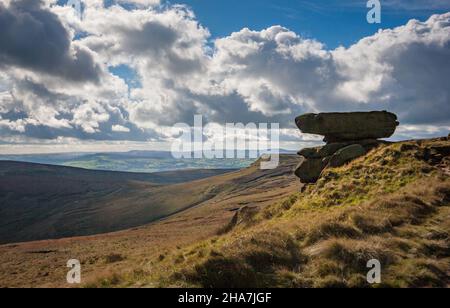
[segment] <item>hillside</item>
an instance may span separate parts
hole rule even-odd
[[[5,243],[104,233],[142,225],[172,214],[208,197],[198,192],[186,198],[186,204],[180,204],[174,201],[179,195],[192,193],[191,187],[183,186],[183,183],[227,173],[234,170],[189,170],[149,174],[96,171],[65,167],[17,162],[1,162],[0,163],[0,243]],[[178,183],[182,183],[174,193],[172,188],[164,188]]]
[[[366,155],[342,167],[327,169],[317,183],[301,187],[291,170],[299,160],[294,156],[285,156],[279,169],[262,172],[255,165],[240,171],[200,181],[214,185],[215,196],[208,200],[168,218],[143,227],[104,235],[0,246],[0,286],[65,286],[65,262],[71,258],[77,258],[83,263],[83,287],[172,287],[177,286],[200,287],[370,287],[365,278],[367,261],[376,258],[382,263],[382,287],[450,287],[450,142],[445,138],[432,140],[412,141],[390,144],[381,144]]]
[[[450,287],[450,143],[446,137],[438,140],[405,142],[389,145],[381,145],[365,156],[343,167],[326,170],[317,184],[308,186],[303,193],[292,194],[280,203],[275,203],[259,211],[243,213],[233,224],[228,234],[201,242],[174,253],[160,261],[154,261],[153,269],[144,280],[151,284],[166,286],[237,287],[369,287],[366,278],[368,260],[378,259],[382,266],[382,287]]]
[[[109,276],[110,268],[121,269],[130,269],[149,260],[188,244],[214,236],[220,228],[228,223],[238,209],[245,206],[254,207],[263,207],[283,198],[299,189],[298,181],[291,172],[298,162],[296,155],[282,155],[279,169],[260,171],[258,162],[243,170],[188,183],[155,188],[146,199],[144,194],[140,195],[148,204],[158,202],[162,208],[178,205],[189,209],[148,225],[114,233],[75,238],[71,238],[14,244],[0,246],[0,286],[66,286],[66,261],[77,257],[83,264],[83,275],[87,281],[96,281],[104,276]],[[107,221],[116,217],[100,212],[94,214]],[[140,200],[137,197],[125,203],[129,206]],[[148,207],[148,211],[153,211],[155,207]],[[24,268],[20,265],[26,263],[28,267]],[[141,211],[134,216],[142,215]],[[199,202],[204,198],[205,202]]]

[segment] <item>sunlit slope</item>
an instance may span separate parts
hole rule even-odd
[[[115,284],[120,285],[132,283],[137,285],[164,286],[237,287],[369,287],[373,286],[396,287],[450,287],[450,142],[445,138],[433,140],[405,142],[380,146],[365,156],[343,167],[326,170],[317,184],[309,186],[301,193],[287,195],[284,201],[275,203],[258,211],[243,211],[230,221],[225,234],[202,241],[152,261],[152,270],[138,277],[124,275],[116,277]],[[382,266],[382,282],[378,285],[369,285],[366,279],[368,260],[378,259]]]

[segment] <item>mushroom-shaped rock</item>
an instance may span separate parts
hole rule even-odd
[[[329,143],[334,142],[341,142],[366,139],[378,139],[391,137],[394,133],[399,123],[395,114],[384,111],[374,111],[372,112],[360,112],[338,113],[305,114],[296,118],[296,123],[299,129],[304,133],[315,134],[325,136],[325,141]]]

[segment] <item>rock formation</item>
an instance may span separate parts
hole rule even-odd
[[[380,112],[376,111],[374,112],[331,113],[311,114],[302,115],[296,118],[296,124],[303,133],[315,134],[325,136],[325,142],[335,142],[385,138],[392,136],[398,126],[397,115],[384,111]]]
[[[297,153],[302,157],[302,161],[295,171],[296,176],[299,177],[302,183],[315,183],[319,178],[323,170],[327,167],[338,167],[366,154],[371,149],[381,143],[378,139],[391,137],[399,124],[396,115],[385,111],[376,112],[329,113],[313,114],[306,114],[296,118],[296,124],[302,132],[325,136],[324,140],[327,144],[322,147],[303,149]]]

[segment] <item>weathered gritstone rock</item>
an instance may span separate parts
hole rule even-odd
[[[381,143],[382,142],[377,140],[371,139],[366,140],[359,140],[347,142],[333,143],[326,144],[325,146],[313,148],[305,148],[299,151],[297,154],[306,158],[323,158],[331,156],[341,149],[347,147],[351,145],[358,144],[365,148],[367,152]]]
[[[367,150],[362,145],[358,144],[349,145],[343,144],[330,144],[332,145],[327,145],[322,148],[304,149],[298,153],[304,158],[297,167],[294,174],[305,184],[314,183],[319,179],[322,172],[326,167],[339,167],[352,160],[366,154]]]
[[[384,111],[376,111],[372,112],[333,113],[306,114],[296,118],[296,123],[299,129],[304,133],[320,135],[325,136],[325,142],[337,142],[357,140],[368,139],[378,139],[391,137],[395,131],[399,123],[395,114]]]
[[[394,133],[396,128],[399,124],[396,115],[385,111],[378,112],[333,113],[309,114],[297,117],[296,121],[297,125],[303,133],[308,133],[321,135],[325,136],[326,145],[321,147],[301,149],[297,154],[303,157],[302,162],[298,165],[295,171],[296,176],[299,177],[302,183],[315,183],[320,177],[324,169],[328,167],[340,167],[353,160],[364,155],[369,151],[383,142],[376,139],[390,137]]]
[[[300,178],[302,183],[315,183],[319,178],[323,170],[327,166],[328,161],[321,158],[303,158],[303,160],[297,167],[295,171],[295,175]]]
[[[366,151],[363,146],[362,146],[358,144],[353,144],[355,145],[348,146],[337,151],[331,158],[329,162],[329,166],[332,167],[339,167],[355,159],[365,155]]]

